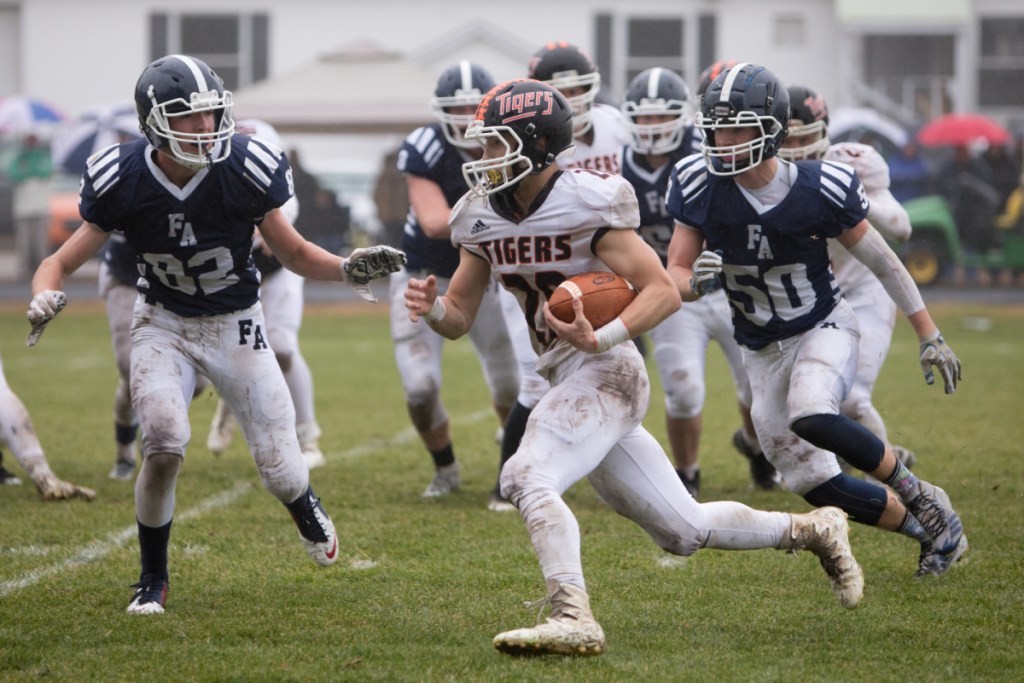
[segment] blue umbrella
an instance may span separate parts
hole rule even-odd
[[[141,136],[135,105],[131,101],[115,104],[94,106],[89,108],[73,121],[60,128],[55,135],[52,144],[52,155],[55,168],[67,173],[78,175],[84,171],[87,159],[93,154],[114,144]]]
[[[0,99],[0,132],[23,134],[35,132],[42,128],[54,126],[65,119],[64,115],[54,107],[39,100],[19,95]]]

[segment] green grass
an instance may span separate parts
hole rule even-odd
[[[444,394],[464,475],[463,490],[442,501],[424,501],[419,495],[431,476],[430,460],[410,429],[392,356],[384,307],[310,308],[300,338],[316,379],[317,407],[328,465],[311,476],[342,537],[342,560],[322,570],[307,559],[285,510],[263,489],[240,439],[219,459],[203,447],[215,400],[204,395],[192,407],[194,439],[177,486],[177,516],[171,540],[171,590],[165,616],[132,618],[124,613],[138,570],[132,485],[105,478],[113,460],[112,396],[116,375],[101,307],[70,305],[33,350],[23,347],[28,328],[19,305],[0,308],[0,347],[7,379],[28,407],[55,472],[98,491],[95,503],[44,504],[30,485],[0,488],[0,680],[479,681],[1013,681],[1024,679],[1024,420],[1022,413],[1024,310],[1004,307],[934,306],[933,313],[965,366],[963,388],[951,398],[923,383],[909,326],[902,322],[875,396],[893,440],[919,453],[918,474],[946,488],[962,516],[972,545],[966,561],[942,578],[915,582],[917,548],[907,539],[857,525],[852,532],[853,547],[866,573],[866,596],[860,608],[848,613],[837,604],[816,561],[809,554],[700,552],[692,558],[670,560],[640,530],[602,505],[584,481],[566,493],[582,528],[584,565],[595,611],[609,637],[606,655],[589,659],[512,659],[494,652],[490,639],[500,630],[532,624],[537,614],[521,605],[544,592],[540,571],[519,517],[484,509],[497,465],[496,424],[470,344],[462,340],[446,345]],[[759,508],[806,511],[805,501],[788,492],[751,492],[744,462],[728,445],[738,420],[725,362],[716,348],[711,351],[702,463],[704,500],[737,499]],[[664,443],[662,400],[657,384],[646,426]],[[989,331],[970,330],[965,318],[990,318]],[[4,463],[18,470],[8,450]]]

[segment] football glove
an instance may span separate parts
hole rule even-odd
[[[375,298],[367,285],[373,280],[382,278],[399,270],[407,261],[405,253],[384,244],[370,247],[355,249],[348,257],[344,259],[342,264],[345,281],[349,283],[361,297],[370,302],[377,302]]]
[[[67,297],[63,291],[45,290],[35,295],[30,303],[26,316],[32,325],[31,331],[26,341],[26,346],[31,347],[36,344],[49,321],[63,309],[67,302]]]
[[[699,298],[717,289],[720,285],[719,275],[721,274],[723,259],[720,253],[704,250],[692,265],[693,273],[690,284],[692,290]]]
[[[920,364],[927,384],[931,386],[934,382],[934,368],[938,369],[943,379],[946,394],[954,393],[958,382],[961,380],[961,363],[952,350],[945,342],[938,330],[920,342]]]
[[[42,498],[47,501],[69,500],[79,498],[89,501],[95,499],[96,493],[91,489],[58,479],[52,472],[34,479],[34,483]]]

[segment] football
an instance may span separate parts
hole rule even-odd
[[[549,300],[549,308],[556,318],[567,323],[572,323],[575,317],[572,302],[575,298],[583,302],[583,314],[596,330],[616,318],[637,295],[637,291],[632,284],[614,273],[598,271],[580,274],[563,281],[556,289]]]

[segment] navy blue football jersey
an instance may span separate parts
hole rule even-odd
[[[89,158],[81,189],[80,208],[83,219],[108,232],[122,231],[128,244],[137,252],[140,271],[139,289],[149,303],[161,305],[174,313],[188,317],[220,314],[244,309],[258,301],[259,276],[250,256],[254,228],[270,211],[283,205],[294,193],[290,167],[281,150],[244,135],[235,135],[230,142],[232,149],[227,159],[199,171],[183,189],[170,182],[151,158],[152,150],[144,139],[111,147]]]
[[[462,173],[462,164],[469,159],[446,139],[439,124],[435,123],[416,130],[407,137],[398,154],[396,165],[399,171],[432,181],[440,187],[450,208],[469,190]],[[431,239],[424,234],[411,207],[404,228],[404,234],[401,247],[408,259],[406,268],[411,271],[425,271],[441,277],[451,277],[459,263],[459,253],[448,239]]]
[[[841,296],[831,270],[826,241],[865,220],[869,206],[867,196],[853,169],[845,164],[819,161],[797,161],[795,178],[784,200],[759,215],[733,178],[709,174],[704,158],[693,156],[676,164],[667,195],[667,210],[677,221],[702,232],[707,249],[723,254],[723,284],[732,305],[736,341],[754,350],[806,331],[829,314]]]
[[[107,241],[101,253],[101,257],[108,267],[111,276],[124,285],[137,286],[140,275],[138,254],[127,242],[123,234],[119,232],[114,232]]]
[[[641,222],[639,233],[644,239],[658,254],[664,266],[667,262],[667,252],[673,229],[674,221],[668,212],[665,203],[666,193],[674,165],[687,156],[700,152],[700,142],[702,137],[694,126],[687,126],[681,144],[670,154],[667,162],[657,170],[651,170],[646,164],[642,155],[637,154],[628,144],[623,150],[621,175],[633,186],[639,203]]]

